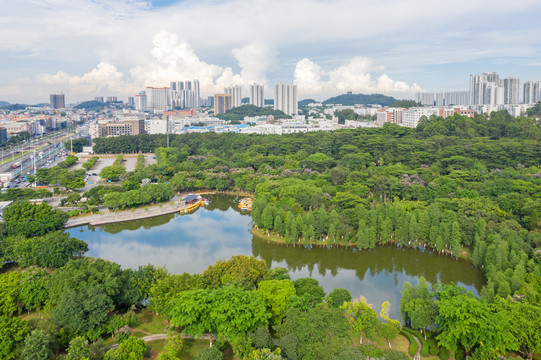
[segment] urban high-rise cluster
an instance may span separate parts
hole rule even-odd
[[[196,108],[203,106],[213,106],[215,115],[223,113],[231,109],[242,105],[242,86],[236,85],[224,88],[224,92],[204,100],[200,99],[199,80],[184,81],[171,82],[169,87],[146,87],[145,91],[142,91],[131,100],[138,111],[162,112],[173,109]],[[297,86],[279,83],[275,85],[274,98],[274,109],[282,111],[288,115],[297,115],[298,109]],[[258,107],[265,107],[264,86],[260,84],[250,84],[249,88],[250,92],[249,103]]]
[[[464,105],[468,106],[483,105],[494,105],[533,104],[541,100],[541,81],[526,81],[523,85],[522,98],[520,95],[520,79],[511,77],[500,78],[498,74],[494,72],[473,75],[470,75],[470,82],[469,91],[439,92],[435,93],[429,92],[421,92],[416,94],[415,101],[427,106],[441,106]]]
[[[134,99],[134,104],[137,111],[152,111],[161,112],[175,108],[196,108],[201,106],[200,91],[200,87],[198,79],[191,81],[180,81],[170,82],[170,87],[146,87],[145,91],[140,92]]]

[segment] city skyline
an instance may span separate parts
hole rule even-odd
[[[239,85],[246,91],[252,83],[262,84],[267,89],[280,82],[297,84],[299,99],[312,98],[318,100],[349,91],[356,93],[381,93],[411,100],[418,91],[450,91],[469,90],[469,74],[490,72],[520,78],[521,82],[541,80],[541,40],[534,36],[541,27],[536,19],[541,10],[541,2],[530,0],[512,2],[480,0],[473,3],[459,0],[450,8],[442,9],[437,3],[425,0],[412,0],[389,4],[343,0],[326,3],[314,0],[259,2],[241,0],[203,1],[126,1],[49,0],[36,3],[29,0],[8,3],[1,17],[0,34],[3,39],[0,50],[4,65],[0,70],[0,101],[33,103],[46,102],[49,94],[64,92],[68,104],[106,95],[126,99],[144,88],[169,86],[169,79],[200,78],[202,97],[223,92],[223,88]]]

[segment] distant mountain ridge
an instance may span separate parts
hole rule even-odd
[[[380,94],[343,94],[338,96],[332,97],[324,101],[323,100],[323,104],[339,104],[347,106],[352,106],[358,104],[363,105],[374,104],[378,104],[382,106],[388,106],[398,100],[393,97]]]
[[[0,107],[4,107],[12,105],[8,102],[4,101],[0,101]]]
[[[317,103],[317,101],[313,99],[306,99],[302,100],[298,102],[298,106],[307,106],[309,104],[313,103]]]

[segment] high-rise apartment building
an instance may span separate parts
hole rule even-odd
[[[214,95],[214,115],[216,115],[224,113],[232,108],[232,95],[224,94],[218,94]]]
[[[433,106],[434,104],[434,93],[422,92],[416,93],[415,100],[416,102],[426,106]]]
[[[194,80],[192,81],[178,81],[170,83],[171,93],[171,103],[172,107],[179,108],[196,108],[200,107],[201,103],[200,96],[200,86],[198,80]]]
[[[109,102],[116,103],[118,100],[119,99],[115,96],[111,96],[107,97],[107,102]]]
[[[297,85],[286,85],[281,83],[275,84],[274,109],[276,110],[280,110],[289,115],[297,115],[298,111],[297,92]]]
[[[541,100],[541,81],[526,81],[523,86],[523,103],[526,104],[534,104]]]
[[[236,85],[232,87],[228,87],[224,89],[224,93],[227,95],[231,95],[232,97],[232,107],[238,107],[242,105],[242,93],[240,85]]]
[[[102,103],[104,102],[104,97],[102,96],[100,97],[95,97],[94,100]]]
[[[200,89],[200,85],[199,80],[194,80],[193,83],[194,101],[194,106],[195,108],[199,108],[201,106]]]
[[[130,106],[134,106],[135,104],[135,102],[134,97],[128,97],[128,105]]]
[[[50,94],[50,105],[52,109],[60,109],[65,108],[65,95],[63,94]]]
[[[519,104],[519,79],[511,77],[500,79],[497,73],[492,72],[474,75],[470,75],[470,105],[494,105],[515,104]]]
[[[255,84],[251,84],[250,87],[250,104],[251,104],[258,107],[263,107],[264,105],[264,87],[263,85]]]
[[[138,95],[135,96],[135,107],[137,111],[139,111],[143,112],[147,111],[147,96],[145,91],[141,91]]]
[[[169,110],[171,102],[170,99],[170,88],[166,87],[160,88],[151,87],[147,87],[145,92],[147,96],[147,109],[151,111],[162,111]]]
[[[444,104],[445,106],[456,105],[470,105],[470,96],[468,91],[453,91],[451,92],[445,92],[444,95]]]
[[[504,97],[504,104],[518,104],[519,102],[519,78],[507,77],[503,79]]]

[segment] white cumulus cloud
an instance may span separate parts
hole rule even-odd
[[[377,75],[383,71],[383,66],[375,66],[369,58],[363,57],[353,57],[350,61],[343,65],[327,71],[322,70],[321,66],[307,58],[300,60],[296,65],[294,75],[294,83],[298,86],[298,90],[301,95],[334,94],[348,91],[364,93],[382,93],[405,97],[410,96],[414,93],[421,90],[417,84],[409,85],[405,82],[392,80],[387,74]]]

